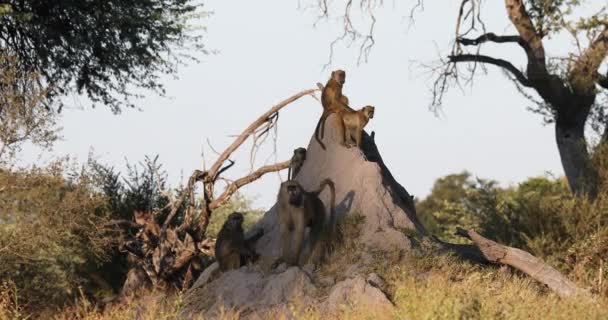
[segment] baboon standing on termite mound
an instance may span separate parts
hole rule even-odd
[[[348,147],[354,146],[361,147],[363,129],[374,116],[375,111],[375,107],[368,105],[356,111],[352,111],[342,110],[338,112],[338,116],[336,118],[338,130],[338,134],[340,142],[343,146]]]
[[[254,260],[257,256],[253,247],[253,243],[263,235],[263,230],[259,230],[255,235],[248,239],[245,239],[244,232],[242,225],[244,220],[242,212],[233,212],[227,218],[218,234],[215,247],[215,256],[220,266],[220,270],[224,271],[232,269],[237,269],[249,262]]]
[[[349,107],[349,101],[347,97],[343,95],[342,91],[346,76],[344,71],[339,69],[332,72],[330,77],[323,89],[321,99],[322,106],[324,110],[322,114],[315,130],[315,138],[321,147],[325,150],[325,146],[321,141],[324,136],[325,121],[331,113],[335,113],[341,110],[346,110],[355,111]]]
[[[317,265],[323,257],[327,247],[330,234],[334,230],[335,218],[335,190],[334,183],[329,179],[324,179],[317,190],[310,192],[305,191],[297,181],[289,180],[281,184],[278,196],[278,215],[280,232],[281,260],[289,265],[297,265],[302,266],[309,262]],[[325,186],[329,187],[331,192],[330,209],[330,221],[326,218],[324,203],[318,197]],[[304,256],[303,253],[306,227],[310,227],[309,239],[310,255]]]

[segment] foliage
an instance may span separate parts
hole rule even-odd
[[[165,206],[170,200],[160,191],[165,189],[167,176],[158,160],[158,156],[154,157],[146,156],[143,161],[136,164],[127,163],[127,169],[124,176],[113,168],[91,160],[88,165],[94,173],[96,190],[105,196],[113,221],[133,221],[133,211],[138,210],[150,212],[158,211]],[[117,247],[113,247],[109,253],[110,259],[99,267],[104,279],[112,288],[110,295],[120,290],[123,284],[130,266],[126,254]],[[121,231],[127,237],[133,237],[137,231],[127,224],[120,224]],[[177,219],[183,218],[183,209],[178,214]]]
[[[75,295],[80,287],[89,287],[93,285],[96,266],[107,259],[109,250],[120,238],[120,233],[108,222],[110,216],[105,197],[95,192],[91,173],[83,170],[67,179],[63,176],[65,163],[59,162],[49,168],[12,172],[0,170],[0,262],[0,281],[4,286],[12,282],[23,305],[42,309],[47,306],[65,303],[71,297]]]
[[[6,164],[12,159],[25,141],[48,149],[57,138],[57,130],[56,126],[57,114],[52,110],[43,105],[49,90],[40,84],[38,73],[20,69],[17,57],[13,55],[8,55],[0,51],[0,164]]]
[[[479,184],[494,184],[494,182],[487,182],[483,180],[473,180],[470,173],[465,171],[459,174],[452,174],[439,179],[435,182],[430,195],[416,205],[418,214],[423,224],[427,227],[430,232],[450,241],[458,241],[461,239],[454,235],[457,226],[461,226],[478,227],[480,222],[478,217],[470,213],[478,205],[470,195],[478,190]]]
[[[190,57],[180,51],[186,48],[202,49],[199,36],[192,34],[189,24],[193,18],[200,16],[196,11],[199,6],[188,0],[112,1],[81,1],[59,0],[52,1],[18,0],[4,1],[0,8],[0,50],[19,56],[21,70],[35,70],[40,72],[45,82],[51,86],[51,98],[73,92],[86,95],[94,103],[102,103],[118,113],[123,106],[134,106],[128,100],[136,95],[133,89],[148,89],[163,94],[163,87],[159,80],[160,74],[175,74],[178,65]]]
[[[517,186],[506,188],[500,188],[493,182],[480,179],[472,180],[469,173],[450,175],[440,179],[436,182],[431,194],[418,204],[418,213],[431,232],[448,241],[465,242],[454,235],[454,229],[458,226],[465,228],[473,228],[485,236],[498,242],[523,249],[546,260],[552,265],[570,273],[572,277],[604,295],[608,295],[608,288],[606,281],[608,274],[605,265],[608,260],[608,182],[608,146],[599,146],[593,156],[594,166],[598,171],[600,190],[595,198],[571,196],[565,179],[553,179],[545,177],[530,178]]]

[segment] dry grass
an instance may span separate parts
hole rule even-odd
[[[375,272],[385,280],[387,285],[385,289],[396,307],[391,310],[369,307],[361,308],[355,305],[340,305],[339,313],[331,317],[342,319],[518,319],[608,319],[608,299],[600,297],[578,297],[570,299],[561,299],[525,275],[505,269],[472,265],[450,256],[436,254],[430,251],[425,254],[416,253],[404,254],[397,252],[373,252],[370,257],[377,263],[370,265],[361,265],[360,245],[355,241],[361,221],[358,216],[345,221],[341,226],[346,241],[336,248],[330,259],[317,273],[315,278],[321,293],[318,298],[323,299],[331,285],[325,285],[319,280],[330,277],[338,282],[348,276],[343,266],[358,265],[357,270],[364,273]],[[179,319],[183,303],[180,294],[169,298],[155,293],[133,301],[109,306],[102,310],[97,309],[82,300],[74,306],[43,318],[60,320],[75,319],[100,320],[145,319]],[[313,320],[330,318],[312,307],[304,310],[295,304],[262,312],[265,319],[285,319],[286,311],[299,319]],[[0,319],[22,319],[27,318],[9,303],[11,297],[4,294],[0,300]],[[226,309],[218,318],[223,319],[238,319],[242,315]]]
[[[389,254],[381,260],[376,270],[386,280],[390,287],[390,294],[395,304],[394,310],[389,311],[367,307],[363,310],[351,305],[345,305],[340,308],[340,314],[334,317],[344,319],[569,319],[607,319],[608,301],[601,298],[578,297],[571,299],[562,299],[548,291],[526,276],[495,268],[482,268],[459,262],[454,258],[447,256],[407,256],[396,259],[396,255]],[[182,304],[180,295],[169,298],[158,295],[150,295],[131,302],[107,307],[102,311],[84,302],[48,317],[59,320],[76,319],[99,320],[146,319],[179,319],[179,311]],[[302,310],[295,306],[289,306],[290,311],[299,319],[328,319],[314,309]],[[9,319],[26,318],[12,313],[6,304],[0,304],[0,320]],[[221,319],[238,319],[239,315],[228,310],[222,314]],[[275,312],[269,311],[273,319],[281,319],[280,308]],[[328,272],[334,269],[327,269],[323,272]]]

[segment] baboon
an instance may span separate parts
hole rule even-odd
[[[134,219],[136,224],[144,227],[139,231],[138,235],[143,240],[144,250],[145,251],[156,246],[158,242],[161,230],[160,227],[156,221],[153,213],[139,210],[134,210]]]
[[[315,130],[315,137],[320,146],[325,150],[325,146],[321,141],[324,136],[324,131],[326,118],[332,113],[342,110],[347,110],[354,111],[349,106],[349,99],[341,93],[345,82],[345,71],[339,69],[332,72],[330,77],[323,89],[321,97],[322,106],[324,110],[322,114]]]
[[[281,261],[285,262],[289,265],[297,265],[302,266],[312,259],[314,264],[321,262],[310,257],[322,257],[322,255],[317,253],[325,251],[323,249],[327,244],[325,240],[329,238],[324,235],[333,231],[333,225],[335,222],[335,190],[334,183],[329,179],[325,179],[320,184],[317,190],[310,192],[305,191],[297,181],[289,180],[281,184],[278,196],[278,213],[280,233],[280,240],[282,248],[281,257]],[[330,218],[328,223],[326,217],[324,203],[319,199],[319,195],[326,185],[329,186],[331,194],[330,207]],[[307,227],[310,227],[309,239],[310,255],[306,256],[302,254],[304,246],[305,231]]]
[[[353,146],[353,136],[354,138],[354,145],[361,148],[362,135],[363,129],[365,126],[374,115],[375,108],[368,105],[356,111],[351,111],[343,110],[338,112],[337,122],[339,139],[341,140],[341,144],[346,147],[350,147]]]
[[[290,164],[288,171],[288,180],[291,180],[295,178],[299,172],[303,164],[306,159],[306,149],[301,147],[296,149],[295,148],[293,155],[291,159]]]
[[[237,269],[244,265],[250,261],[254,261],[257,257],[253,245],[263,234],[263,230],[259,230],[255,235],[248,239],[245,239],[244,232],[242,225],[244,219],[242,213],[238,212],[233,212],[228,217],[218,234],[215,246],[215,256],[220,266],[220,270],[224,271],[232,269]]]

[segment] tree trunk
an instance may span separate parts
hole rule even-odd
[[[587,162],[589,156],[588,154],[586,141],[584,135],[584,125],[585,121],[576,121],[577,123],[573,124],[569,120],[567,124],[558,120],[555,127],[556,140],[563,168],[571,190],[576,195],[580,195],[584,193],[584,181]]]

